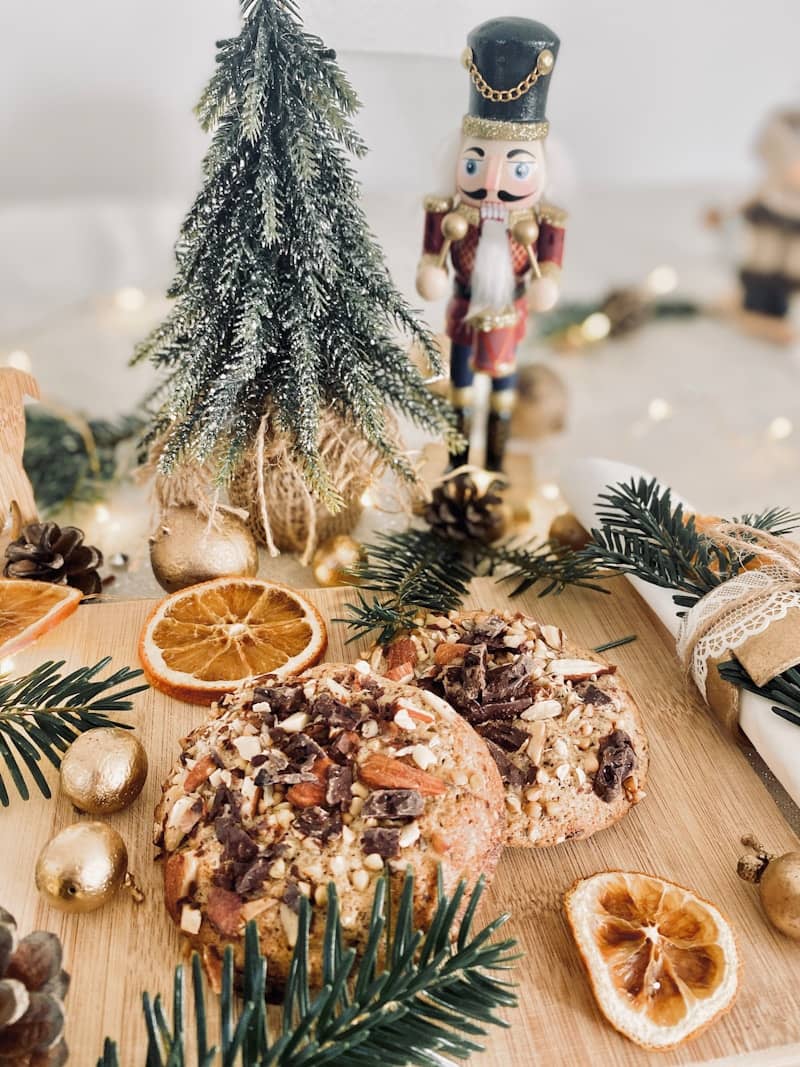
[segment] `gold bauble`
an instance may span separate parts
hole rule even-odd
[[[760,897],[763,908],[773,926],[790,938],[800,941],[800,852],[791,852],[769,861],[759,882]]]
[[[538,439],[563,430],[566,422],[568,398],[566,386],[561,378],[549,367],[541,362],[521,367],[518,373],[517,401],[512,414],[512,435],[517,439],[529,440]]]
[[[169,508],[162,517],[157,534],[150,541],[150,557],[154,575],[161,586],[168,592],[173,592],[191,585],[225,576],[255,577],[259,563],[256,541],[246,523],[235,514],[221,509],[217,510],[211,523],[193,507]]]
[[[444,216],[441,225],[441,231],[446,240],[453,242],[461,241],[466,235],[468,231],[468,221],[460,212],[450,212]]]
[[[62,791],[79,811],[95,815],[106,815],[121,811],[130,805],[138,796],[142,789],[147,775],[148,763],[145,751],[141,743],[130,731],[115,727],[104,727],[90,730],[78,736],[62,759],[60,772]]]
[[[61,910],[72,913],[83,913],[93,911],[107,902],[124,886],[129,887],[138,901],[142,896],[128,871],[128,855],[124,841],[116,830],[102,822],[80,822],[64,829],[47,843],[38,857],[35,873],[35,885],[47,903]]]
[[[317,548],[312,560],[312,569],[314,577],[318,584],[325,587],[332,587],[353,584],[346,572],[364,559],[364,550],[360,543],[346,534],[340,534],[326,540]]]
[[[535,243],[539,235],[539,227],[537,221],[532,217],[521,219],[514,224],[512,232],[513,238],[520,244],[527,248]]]
[[[585,547],[591,541],[591,536],[578,520],[574,514],[568,512],[554,517],[549,530],[549,539],[564,547],[579,550]]]
[[[789,938],[800,941],[800,852],[790,852],[779,856],[769,852],[749,833],[742,838],[742,843],[755,850],[740,857],[737,869],[739,876],[747,881],[758,885],[762,907],[771,924]]]

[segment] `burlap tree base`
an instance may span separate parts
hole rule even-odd
[[[335,514],[310,495],[284,435],[273,433],[268,425],[239,467],[229,487],[230,500],[233,505],[248,511],[250,528],[258,540],[274,554],[279,550],[301,554],[301,562],[308,564],[317,545],[335,534],[351,532],[363,511],[361,496],[383,473],[384,465],[373,449],[345,422],[329,410],[321,419],[319,446],[322,459],[344,504]]]

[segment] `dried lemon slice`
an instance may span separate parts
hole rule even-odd
[[[612,1025],[636,1043],[650,1049],[666,1049],[679,1044],[703,1030],[732,1005],[737,993],[740,964],[732,929],[720,912],[711,904],[677,884],[644,874],[613,871],[600,873],[576,883],[565,895],[565,910],[601,1010]]]
[[[209,704],[256,676],[270,673],[283,678],[312,666],[322,657],[327,644],[326,626],[314,605],[290,588],[262,580],[246,578],[220,578],[175,592],[160,603],[146,623],[140,639],[139,654],[146,676],[153,686],[172,696],[194,703]]]
[[[62,585],[56,585],[30,580],[0,579],[0,658],[15,654],[56,626],[77,609],[82,598],[80,590]]]

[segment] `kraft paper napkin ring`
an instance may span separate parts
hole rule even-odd
[[[722,523],[708,530],[707,536],[720,546],[741,557],[756,555],[752,570],[746,570],[722,583],[700,599],[682,620],[677,639],[678,653],[687,670],[691,673],[703,698],[724,726],[735,732],[739,722],[739,691],[719,676],[716,665],[734,656],[758,686],[763,686],[785,670],[800,664],[800,544],[744,524]]]

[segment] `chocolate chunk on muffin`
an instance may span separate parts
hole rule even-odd
[[[439,864],[448,892],[463,877],[472,885],[480,873],[491,877],[499,856],[504,828],[503,788],[497,768],[479,737],[435,694],[375,676],[363,666],[324,665],[287,682],[268,678],[236,697],[181,743],[184,749],[166,781],[156,813],[155,840],[164,857],[165,902],[170,915],[202,955],[212,976],[218,970],[226,944],[234,947],[236,967],[243,966],[243,932],[248,919],[256,919],[274,993],[284,984],[297,934],[299,902],[303,894],[311,900],[310,962],[312,981],[319,982],[328,882],[336,883],[346,944],[364,948],[375,881],[386,870],[398,891],[408,865],[415,871],[415,920],[423,926],[435,910]]]
[[[638,709],[613,666],[597,654],[572,648],[557,627],[544,625],[519,612],[453,612],[446,616],[428,616],[426,622],[384,648],[376,647],[367,655],[371,667],[388,678],[417,686],[446,700],[484,740],[504,782],[507,823],[505,844],[516,846],[546,846],[593,834],[618,820],[642,797],[648,764],[648,747]]]

